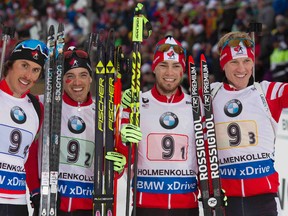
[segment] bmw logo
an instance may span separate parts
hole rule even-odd
[[[76,116],[72,116],[68,121],[68,126],[69,130],[73,133],[78,134],[82,133],[86,128],[86,124],[85,123],[80,117]]]
[[[10,112],[10,116],[14,122],[19,123],[17,124],[21,124],[25,123],[27,118],[25,113],[24,110],[17,106],[16,106],[12,108]]]
[[[163,128],[168,129],[173,129],[178,126],[179,120],[178,118],[174,113],[170,112],[165,112],[167,113],[162,114],[159,120],[160,123]]]
[[[243,106],[242,105],[240,101],[236,99],[235,99],[228,101],[225,105],[224,110],[225,114],[230,117],[235,117],[239,115],[242,111]]]

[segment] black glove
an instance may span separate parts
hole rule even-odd
[[[40,204],[40,193],[36,194],[35,194],[30,197],[31,205],[34,210],[33,215],[34,216],[39,216]]]
[[[40,197],[41,197],[40,193],[36,194],[33,194],[30,198],[31,203],[31,207],[34,209],[33,216],[39,216],[40,206]],[[59,191],[57,194],[57,209],[60,210],[60,207],[61,199]]]

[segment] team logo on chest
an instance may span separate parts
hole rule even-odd
[[[165,113],[161,115],[159,121],[161,126],[166,129],[172,129],[176,127],[177,127],[178,123],[179,123],[179,119],[178,118],[174,113],[170,112],[165,112]]]
[[[230,117],[235,117],[239,115],[242,111],[243,106],[242,105],[240,101],[236,99],[233,99],[229,101],[225,104],[224,109],[225,114]]]
[[[68,121],[68,126],[69,130],[73,133],[78,134],[82,133],[86,128],[86,124],[85,123],[80,117],[76,116],[72,116]]]
[[[16,106],[12,108],[10,112],[10,116],[12,120],[18,124],[22,124],[25,123],[27,118],[25,113],[23,109],[17,106]]]

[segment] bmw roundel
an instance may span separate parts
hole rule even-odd
[[[78,134],[82,133],[86,128],[86,124],[85,123],[80,117],[76,116],[72,116],[68,121],[68,126],[69,130],[73,133]]]
[[[236,99],[233,99],[229,101],[225,104],[224,110],[225,114],[230,117],[235,117],[239,115],[242,111],[243,106],[242,105],[240,101]]]
[[[162,127],[166,129],[172,129],[176,127],[178,125],[179,121],[178,117],[173,113],[171,112],[164,112],[166,113],[162,114],[159,120]]]
[[[21,124],[25,123],[27,118],[25,113],[23,109],[17,106],[15,106],[11,109],[10,114],[10,116],[14,122],[19,123],[17,124]]]

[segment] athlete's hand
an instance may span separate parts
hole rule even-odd
[[[121,100],[121,105],[123,108],[127,108],[131,106],[131,100],[132,96],[131,89],[127,89],[123,92]],[[135,101],[138,99],[135,97],[134,100]]]
[[[114,171],[116,171],[120,173],[122,172],[126,164],[126,157],[120,153],[112,151],[109,152],[108,151],[105,157],[106,159],[114,162],[114,168],[113,166]]]
[[[127,142],[134,143],[140,143],[138,142],[142,140],[142,133],[140,129],[140,127],[138,127],[132,124],[127,124],[120,130],[122,142],[127,143]]]
[[[127,89],[123,92],[121,100],[121,105],[123,108],[127,108],[130,107],[131,101],[131,89]]]
[[[30,199],[31,203],[31,207],[34,209],[33,216],[37,216],[39,215],[40,205],[40,193],[35,194],[31,195]]]

